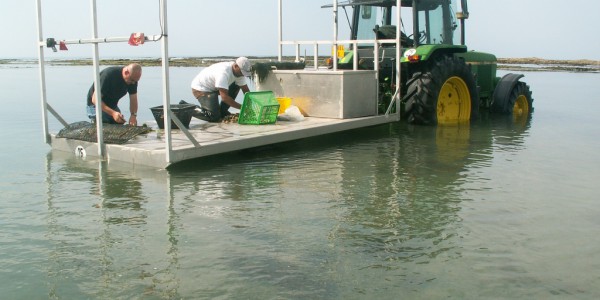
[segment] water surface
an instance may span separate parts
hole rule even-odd
[[[80,160],[69,153],[54,152],[43,142],[37,66],[0,66],[2,149],[0,153],[0,225],[0,293],[8,299],[132,299],[212,298],[221,299],[486,299],[597,299],[600,295],[600,243],[596,237],[600,224],[600,206],[597,202],[600,158],[600,114],[598,74],[526,72],[525,80],[533,91],[535,111],[528,122],[486,118],[469,126],[433,128],[395,123],[186,162],[166,171],[92,159]],[[91,67],[49,67],[47,91],[50,104],[69,122],[85,120],[84,98],[91,82]],[[140,87],[140,121],[153,120],[149,107],[161,104],[160,68],[145,68]],[[199,69],[174,67],[171,72],[172,102],[191,99],[189,83]],[[56,133],[61,125],[50,115],[50,128]],[[127,108],[126,98],[120,106]]]

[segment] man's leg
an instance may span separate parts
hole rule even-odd
[[[95,123],[96,119],[96,114],[95,105],[90,105],[86,106],[86,109],[88,117],[90,120],[90,122]]]
[[[216,122],[220,121],[221,117],[221,110],[219,104],[218,95],[215,91],[215,93],[208,93],[202,96],[198,97],[197,101],[198,100],[200,104],[202,109],[204,109],[204,116],[196,116],[199,118],[206,121],[212,122]]]
[[[87,113],[88,117],[93,124],[96,120],[96,109],[95,105],[91,105],[87,106]],[[116,124],[117,124],[111,116],[105,112],[102,112],[102,117],[103,123]],[[117,105],[111,109],[120,112],[120,110]]]

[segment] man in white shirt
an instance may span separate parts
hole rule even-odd
[[[241,105],[234,100],[241,89],[245,95],[249,90],[246,78],[251,76],[251,64],[247,57],[239,57],[235,61],[229,62],[222,62],[214,64],[204,69],[192,80],[191,85],[193,95],[200,103],[200,111],[194,114],[194,117],[211,122],[218,122],[231,113],[227,110],[231,107],[241,110]],[[222,101],[219,104],[219,95]]]

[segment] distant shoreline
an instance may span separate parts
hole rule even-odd
[[[577,72],[596,73],[600,73],[600,60],[589,60],[585,59],[573,60],[564,60],[544,59],[532,57],[534,58],[498,58],[498,69],[533,71],[560,71]]]
[[[565,60],[545,59],[532,57],[530,58],[498,58],[498,69],[504,70],[527,71],[558,71],[575,72],[600,73],[600,60],[590,60],[586,59],[572,60]],[[232,56],[215,56],[213,57],[173,57],[169,59],[169,65],[173,67],[203,67],[208,66],[216,62],[232,60],[236,58]],[[144,66],[162,66],[162,58],[127,58],[125,59],[101,59],[100,65],[123,65],[134,62],[140,63]],[[84,58],[82,59],[53,59],[45,61],[48,65],[59,66],[77,66],[92,65],[92,58]],[[38,64],[37,59],[28,58],[30,59],[0,59],[0,65],[29,64]],[[277,61],[277,57],[273,56],[248,56],[253,62],[266,62]],[[287,56],[282,58],[285,61],[294,61],[296,57]],[[326,58],[323,56],[320,62]]]

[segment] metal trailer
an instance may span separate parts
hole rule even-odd
[[[278,60],[282,61],[284,46],[294,46],[296,50],[296,60],[300,57],[300,45],[314,45],[314,65],[303,70],[274,71],[264,83],[257,85],[257,90],[273,90],[276,95],[295,98],[293,104],[298,106],[308,114],[303,121],[279,121],[272,125],[249,125],[214,123],[193,120],[188,130],[170,109],[169,88],[169,70],[167,8],[167,0],[161,0],[161,19],[163,31],[159,35],[145,36],[145,41],[161,42],[164,121],[164,129],[158,129],[147,135],[139,136],[121,145],[103,143],[101,113],[97,114],[97,142],[88,142],[71,139],[59,138],[48,130],[48,111],[64,126],[69,125],[48,103],[46,94],[44,48],[50,46],[43,36],[41,0],[37,0],[38,37],[42,116],[45,142],[56,150],[71,152],[78,156],[98,157],[111,163],[122,162],[159,168],[166,168],[173,164],[196,158],[299,139],[399,121],[400,94],[397,89],[386,112],[382,114],[377,112],[378,90],[378,63],[374,70],[358,70],[356,59],[352,70],[339,70],[336,65],[337,55],[335,50],[332,69],[318,67],[319,46],[336,47],[341,44],[373,43],[375,49],[385,43],[396,44],[396,74],[400,74],[400,30],[395,39],[377,40],[338,40],[338,0],[333,0],[333,39],[329,41],[282,41],[282,21],[283,0],[277,0],[279,39]],[[88,39],[64,40],[64,44],[90,44],[94,47],[93,64],[95,85],[99,88],[99,57],[98,44],[103,43],[128,42],[130,37],[97,38],[96,0],[91,0],[92,37]],[[374,61],[379,61],[379,52],[374,50]],[[171,129],[172,120],[179,129]],[[98,100],[97,111],[101,111]],[[397,75],[397,87],[400,79]]]

